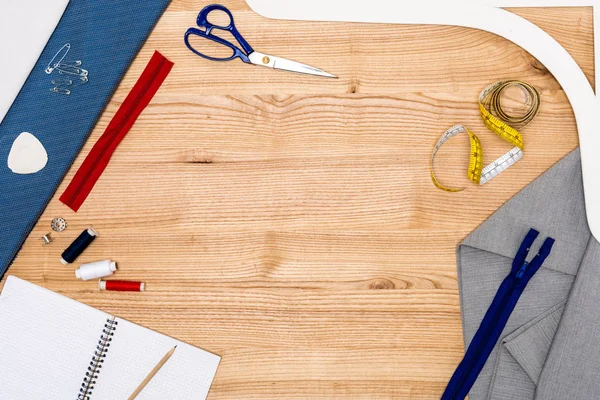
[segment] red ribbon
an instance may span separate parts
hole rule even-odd
[[[170,72],[174,64],[156,50],[153,56],[135,85],[109,124],[104,133],[94,146],[79,169],[68,187],[60,198],[61,202],[77,212],[86,199],[107,166],[114,151],[129,131],[141,113],[146,108]]]

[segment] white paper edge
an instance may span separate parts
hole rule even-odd
[[[71,0],[44,0],[30,6],[35,8],[36,12],[38,12],[30,23],[35,23],[37,18],[46,21],[47,25],[41,24],[37,24],[35,29],[30,29],[25,43],[31,47],[31,58],[26,68],[14,75],[14,81],[10,87],[0,89],[6,92],[2,94],[8,99],[0,104],[0,126],[6,116],[40,57],[43,51],[60,21],[70,1]],[[37,44],[35,40],[42,40]],[[34,44],[37,48],[33,49]],[[10,77],[13,77],[11,73]]]
[[[423,0],[419,2],[407,0],[245,0],[253,11],[265,17],[276,19],[343,22],[449,25],[478,29],[496,34],[517,44],[536,58],[552,73],[564,90],[573,108],[578,128],[581,149],[586,207],[589,226],[593,235],[600,240],[600,153],[600,127],[596,126],[595,116],[600,114],[600,105],[593,90],[584,73],[569,53],[553,38],[534,24],[510,12],[497,7],[472,0],[447,1],[441,0]],[[598,25],[600,0],[577,1],[539,0],[484,0],[502,6],[523,7],[532,6],[594,6],[595,24],[595,35],[599,32]],[[595,40],[597,51],[600,40]],[[600,74],[598,67],[595,73]]]

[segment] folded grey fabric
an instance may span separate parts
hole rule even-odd
[[[457,257],[465,342],[468,346],[476,332],[501,283],[511,270],[512,258],[530,228],[538,230],[541,236],[556,238],[556,243],[550,256],[526,289],[493,352],[469,395],[470,400],[531,400],[581,400],[600,399],[600,244],[593,238],[587,224],[584,201],[580,154],[576,150],[509,201],[465,240],[457,249]],[[534,248],[529,255],[534,256],[538,248]]]

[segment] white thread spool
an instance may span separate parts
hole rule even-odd
[[[112,276],[117,269],[116,263],[110,260],[101,261],[87,264],[82,264],[80,268],[77,270],[75,272],[76,277],[85,281]]]

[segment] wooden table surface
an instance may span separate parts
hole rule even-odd
[[[579,145],[573,114],[563,90],[543,66],[522,49],[492,34],[455,27],[316,23],[267,20],[252,12],[243,0],[222,0],[233,11],[239,29],[257,50],[311,64],[340,76],[337,81],[268,70],[236,62],[214,64],[191,54],[181,38],[206,2],[173,0],[117,91],[89,140],[8,273],[223,356],[209,399],[438,399],[463,352],[455,254],[456,245],[514,194]],[[543,106],[539,118],[524,130],[527,154],[523,161],[482,188],[464,181],[469,139],[455,138],[440,155],[439,178],[448,184],[467,184],[469,190],[456,194],[440,192],[429,179],[429,158],[436,139],[451,125],[463,122],[480,136],[489,162],[510,148],[482,126],[476,104],[478,93],[488,84],[504,78],[524,79],[541,89]],[[113,156],[112,161],[81,210],[76,215],[57,200],[139,76],[156,48],[176,64],[168,79]],[[514,10],[549,32],[570,51],[592,81],[594,73],[591,8]],[[89,224],[102,235],[80,258],[81,263],[111,258],[119,264],[118,278],[146,281],[148,292],[141,294],[98,293],[96,283],[75,280],[74,267],[59,264],[60,253]],[[51,218],[63,216],[70,226],[50,246],[43,246],[39,238],[50,230]]]

